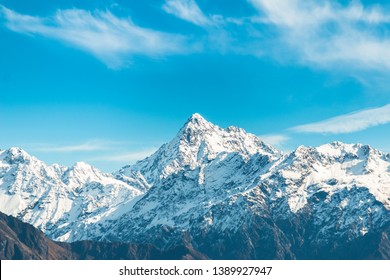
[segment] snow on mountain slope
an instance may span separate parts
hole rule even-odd
[[[163,147],[152,156],[126,169],[139,171],[154,186],[134,206],[132,210],[113,223],[111,228],[99,238],[106,240],[111,240],[144,242],[148,241],[169,248],[184,238],[192,240],[199,246],[206,241],[218,243],[210,240],[219,236],[217,240],[245,235],[248,242],[241,246],[259,246],[262,241],[248,236],[247,230],[259,227],[259,223],[264,226],[263,220],[267,220],[267,226],[261,230],[269,229],[269,236],[265,238],[274,242],[274,256],[291,256],[289,249],[295,247],[298,252],[304,242],[311,244],[331,241],[338,242],[336,236],[346,238],[343,242],[349,242],[367,234],[376,232],[390,222],[390,176],[389,172],[390,156],[369,146],[336,142],[314,148],[302,146],[290,154],[281,154],[250,135],[250,142],[241,133],[232,135],[195,115],[185,125],[173,141]],[[242,149],[241,143],[252,143],[251,149]],[[312,232],[310,236],[303,236],[302,231],[307,233]],[[250,232],[255,237],[261,232]],[[219,250],[215,249],[211,254],[215,254]],[[228,137],[236,137],[235,141]],[[229,138],[229,141],[220,140]],[[214,141],[208,139],[209,135]]]
[[[345,188],[360,187],[367,188],[370,193],[390,211],[390,155],[381,152],[372,148],[371,146],[358,144],[345,144],[338,141],[315,148],[307,147],[302,146],[281,161],[276,165],[267,173],[263,175],[261,179],[272,187],[272,193],[275,198],[280,198],[287,199],[291,211],[295,213],[305,206],[309,195],[314,187],[319,190],[326,192],[329,196]]]
[[[259,138],[238,128],[232,127],[224,129],[210,123],[198,114],[193,114],[171,142],[162,146],[156,153],[132,166],[125,167],[117,173],[124,174],[128,172],[140,172],[153,187],[136,203],[131,211],[113,223],[110,229],[101,238],[107,240],[146,242],[158,242],[161,236],[159,232],[161,226],[175,228],[175,232],[186,231],[199,232],[211,225],[217,230],[230,230],[234,227],[240,227],[240,222],[251,218],[250,212],[237,211],[246,204],[248,208],[262,209],[265,205],[252,202],[264,200],[259,189],[253,190],[256,186],[255,181],[272,163],[280,157],[281,153],[270,146],[263,143]],[[237,207],[236,211],[232,211],[232,207]],[[174,238],[180,238],[180,234]]]
[[[172,141],[164,145],[155,153],[151,156],[138,162],[132,166],[126,166],[117,173],[124,176],[133,172],[138,172],[142,174],[148,183],[152,185],[158,180],[162,179],[187,168],[194,169],[208,163],[217,157],[220,153],[238,153],[247,161],[251,156],[257,153],[274,158],[278,157],[280,153],[272,147],[264,143],[256,136],[245,132],[243,129],[231,126],[225,129],[219,127],[207,121],[200,114],[193,114],[187,121]]]
[[[241,202],[242,198],[259,201],[258,209],[262,208],[264,201],[261,193],[256,189],[257,196],[249,197],[244,192],[251,191],[257,186],[253,181],[261,172],[262,168],[271,162],[270,157],[258,154],[250,160],[257,164],[246,164],[246,159],[238,153],[222,153],[209,163],[195,169],[189,167],[172,174],[155,184],[142,199],[135,204],[131,212],[123,216],[108,233],[115,232],[107,239],[127,240],[134,239],[142,242],[146,232],[162,225],[176,228],[182,230],[191,230],[196,231],[208,226],[212,225],[222,229],[238,226],[241,220],[247,213],[240,211],[234,211],[229,215],[219,214],[218,220],[213,216],[217,214],[214,209],[230,208],[233,204]],[[151,234],[147,238],[159,237]],[[195,227],[194,220],[197,222]]]
[[[363,239],[381,246],[377,238],[385,238],[390,225],[390,156],[366,145],[335,142],[315,148],[302,146],[289,154],[284,154],[265,144],[255,136],[235,127],[221,128],[208,122],[198,114],[194,114],[187,122],[172,141],[162,146],[156,153],[132,166],[127,166],[112,175],[104,174],[87,164],[79,163],[71,168],[66,168],[56,165],[48,166],[20,150],[11,149],[0,153],[0,210],[14,215],[41,228],[49,236],[58,240],[71,241],[85,239],[145,243],[151,243],[162,249],[172,248],[183,243],[213,258],[309,258],[343,256],[346,247],[353,251]]]
[[[337,209],[342,209],[342,219],[334,219],[340,229],[348,229],[356,220],[363,221],[358,225],[354,225],[357,235],[364,235],[372,226],[379,227],[389,220],[390,183],[389,176],[389,156],[368,146],[344,144],[336,142],[316,148],[300,147],[294,152],[277,159],[257,154],[248,160],[239,153],[221,153],[213,160],[195,169],[188,167],[158,183],[139,201],[135,204],[132,212],[123,216],[104,238],[112,239],[140,241],[153,238],[158,227],[165,226],[194,233],[193,238],[205,228],[222,231],[226,230],[233,232],[243,224],[246,218],[263,211],[270,212],[275,219],[293,217],[314,204],[309,202],[321,202],[321,209],[315,216],[315,222],[329,224],[329,215]],[[228,216],[220,215],[217,219],[214,208],[233,207],[238,201],[244,202],[244,205],[251,205],[256,209],[255,213],[248,211],[246,206],[231,212]],[[368,220],[382,221],[366,225]],[[340,202],[338,197],[345,197]]]
[[[0,211],[16,217],[37,227],[46,233],[51,238],[63,241],[79,240],[84,238],[92,231],[93,225],[109,216],[121,211],[118,207],[142,194],[145,187],[142,181],[135,178],[131,186],[126,183],[116,179],[111,174],[105,174],[85,163],[77,163],[72,168],[67,168],[56,165],[50,166],[29,155],[21,149],[17,148],[0,151]],[[91,225],[90,229],[85,228]]]
[[[301,146],[289,155],[285,156],[266,173],[261,176],[259,183],[261,187],[267,194],[267,203],[272,210],[272,217],[276,224],[286,233],[290,233],[289,239],[295,240],[297,248],[307,258],[311,258],[306,254],[315,248],[317,254],[314,258],[321,254],[328,258],[333,254],[329,254],[329,248],[338,248],[360,239],[367,234],[372,235],[385,230],[390,223],[390,185],[389,168],[390,164],[389,155],[376,150],[369,146],[358,144],[345,144],[338,141],[315,148]]]

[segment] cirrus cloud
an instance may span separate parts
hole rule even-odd
[[[182,54],[194,51],[198,48],[191,45],[185,36],[157,31],[152,29],[144,28],[135,24],[130,18],[121,18],[117,17],[108,11],[98,11],[92,12],[78,9],[58,10],[54,16],[48,17],[31,16],[18,13],[12,10],[0,5],[0,12],[5,20],[6,26],[12,31],[28,35],[37,35],[57,40],[82,50],[93,55],[104,63],[110,68],[116,69],[124,67],[129,63],[134,55],[141,55],[155,57],[178,54]]]
[[[379,5],[371,6],[365,6],[357,1],[352,1],[348,6],[342,5],[336,1],[314,0],[248,0],[256,8],[261,16],[261,24],[273,27],[275,31],[273,45],[278,56],[290,56],[303,64],[318,67],[332,69],[342,67],[347,68],[354,72],[356,68],[362,70],[369,70],[390,71],[390,39],[387,26],[390,22],[389,11]]]
[[[261,140],[267,144],[271,144],[270,145],[279,147],[286,143],[290,138],[288,136],[281,134],[268,134],[264,135],[260,135],[258,136]]]
[[[170,14],[174,15],[179,18],[192,23],[196,25],[203,26],[208,26],[214,24],[202,11],[194,0],[167,0],[163,6],[163,10]]]
[[[115,141],[96,139],[98,140],[90,140],[82,143],[69,145],[63,145],[43,144],[39,144],[31,145],[31,150],[40,152],[49,153],[63,153],[84,152],[103,151],[107,151],[115,149],[124,145],[125,143]]]
[[[376,126],[385,124],[390,123],[390,104],[389,104],[382,107],[363,110],[343,115],[338,116],[328,119],[321,121],[293,127],[289,129],[295,132],[312,133],[335,134],[348,133],[360,131]]]
[[[155,148],[151,148],[138,150],[127,152],[123,152],[120,154],[114,154],[98,157],[91,159],[91,161],[98,161],[115,162],[119,162],[128,164],[129,163],[133,163],[139,160],[145,159],[147,157],[151,155],[155,152],[156,152],[158,148],[154,147]]]

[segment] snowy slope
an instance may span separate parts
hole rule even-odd
[[[135,172],[140,172],[151,186],[157,181],[165,178],[172,174],[177,173],[188,168],[192,170],[198,167],[202,167],[222,153],[238,153],[247,161],[253,155],[257,153],[275,158],[281,154],[272,147],[264,143],[254,135],[246,132],[243,129],[231,126],[225,129],[219,127],[207,121],[200,114],[193,114],[187,121],[172,141],[162,146],[156,153],[132,166],[127,166],[121,169],[118,174],[126,175]]]
[[[77,163],[72,168],[67,168],[56,165],[50,166],[29,155],[21,149],[17,148],[0,151],[0,211],[18,218],[35,226],[43,231],[53,239],[64,241],[71,241],[75,239],[83,239],[88,237],[87,227],[115,214],[119,215],[124,209],[118,209],[134,198],[142,194],[145,187],[143,179],[134,178],[131,185],[116,179],[111,174],[105,174],[85,163]]]
[[[263,237],[273,244],[274,255],[270,258],[289,258],[297,254],[295,246],[320,246],[315,242],[328,242],[346,238],[343,242],[350,242],[371,232],[376,232],[389,223],[390,219],[390,156],[366,145],[335,142],[315,148],[301,146],[290,154],[283,154],[264,144],[258,138],[239,129],[222,129],[206,121],[198,115],[193,115],[179,132],[175,139],[148,158],[120,171],[137,170],[154,186],[136,203],[131,211],[113,223],[112,228],[99,238],[104,240],[150,242],[166,248],[187,239],[207,249],[212,244],[220,244],[210,254],[215,258],[222,249],[227,247],[226,242],[234,237],[239,245],[253,251],[260,250]],[[253,252],[245,257],[253,257]],[[221,245],[217,240],[224,240]],[[253,227],[259,230],[252,232]],[[262,231],[264,236],[258,237]],[[251,148],[245,149],[245,144]]]
[[[131,166],[127,166],[112,175],[103,173],[82,162],[68,169],[57,165],[48,166],[19,149],[12,149],[0,152],[0,211],[16,216],[38,227],[57,240],[70,241],[88,239],[94,240],[149,243],[165,250],[184,244],[213,258],[325,258],[359,256],[358,248],[372,248],[360,251],[375,255],[381,246],[387,246],[390,233],[390,155],[366,145],[335,142],[314,148],[301,146],[289,154],[285,154],[262,142],[259,138],[236,127],[221,128],[207,121],[198,114],[193,114],[172,141],[164,145],[151,156]]]
[[[272,218],[288,235],[289,239],[295,239],[297,249],[308,258],[307,252],[314,252],[318,255],[328,258],[332,256],[329,252],[330,248],[340,248],[365,237],[384,233],[390,222],[390,180],[389,173],[390,159],[389,154],[383,153],[367,145],[334,142],[315,148],[301,146],[289,155],[285,156],[266,173],[261,176],[259,183],[268,195],[268,204],[272,210]]]
[[[295,213],[306,205],[308,196],[314,191],[322,191],[326,193],[331,197],[335,193],[347,188],[366,188],[376,199],[382,203],[385,208],[390,209],[390,155],[377,150],[368,145],[354,144],[345,144],[338,141],[315,148],[307,147],[302,146],[271,168],[270,171],[262,176],[262,180],[272,186],[273,197],[287,199],[291,211]]]

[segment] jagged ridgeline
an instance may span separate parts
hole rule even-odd
[[[13,216],[40,229],[52,240],[64,242],[89,241],[117,244],[134,244],[151,246],[157,252],[175,252],[175,248],[185,248],[189,254],[176,254],[175,259],[190,255],[195,258],[230,259],[390,259],[390,155],[366,145],[335,142],[314,148],[301,146],[291,153],[284,153],[263,142],[256,136],[236,127],[221,128],[207,121],[198,114],[193,114],[172,141],[164,145],[151,156],[111,174],[104,173],[85,163],[78,163],[70,168],[55,165],[49,166],[18,148],[0,151],[0,211]]]

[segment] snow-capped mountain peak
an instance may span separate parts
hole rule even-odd
[[[260,257],[292,258],[302,256],[302,251],[331,254],[330,248],[344,248],[355,241],[390,228],[390,156],[367,145],[334,142],[317,147],[300,146],[290,154],[282,154],[253,135],[240,128],[234,127],[222,128],[209,122],[198,114],[194,114],[187,121],[174,138],[149,157],[112,174],[106,174],[85,163],[77,163],[69,168],[56,165],[49,166],[17,148],[0,152],[0,211],[13,215],[40,228],[52,238],[62,241],[69,241],[89,239],[128,242],[152,243],[160,248],[172,248],[182,239],[213,257],[230,257],[231,252],[240,255],[245,252],[245,258]]]
[[[188,126],[196,126],[200,128],[200,129],[204,128],[207,129],[207,127],[214,126],[211,122],[208,121],[202,116],[198,113],[194,113],[188,119],[183,127],[184,128]]]
[[[322,145],[316,148],[317,152],[322,155],[326,156],[341,157],[347,156],[347,155],[359,157],[364,156],[362,157],[371,156],[376,156],[374,155],[380,156],[384,155],[384,153],[374,148],[369,145],[365,145],[357,143],[358,144],[348,144],[341,142],[337,141]]]
[[[81,186],[89,182],[96,181],[101,181],[104,176],[104,174],[97,169],[90,165],[84,162],[78,162],[64,172],[62,176],[62,181],[68,185]]]
[[[336,193],[352,188],[361,189],[365,189],[373,195],[375,199],[381,202],[385,208],[390,209],[390,159],[388,155],[368,145],[358,144],[348,144],[340,142],[333,142],[331,143],[322,145],[315,148],[312,147],[300,146],[272,170],[266,174],[263,178],[270,178],[268,184],[283,186],[282,188],[275,188],[271,190],[278,197],[282,197],[287,200],[291,211],[297,212],[307,205],[309,198],[313,191],[326,193],[329,197]],[[276,192],[281,191],[282,195]]]
[[[88,164],[80,162],[69,168],[54,164],[50,166],[30,155],[25,151],[19,148],[13,148],[0,151],[0,211],[17,217],[37,227],[53,238],[60,240],[70,240],[79,238],[85,234],[84,229],[89,224],[98,222],[117,212],[118,205],[126,204],[135,197],[143,194],[142,184],[135,179],[131,182],[125,182],[116,178],[111,174],[106,174]]]
[[[7,162],[11,164],[14,163],[26,163],[33,159],[37,160],[34,157],[30,156],[27,152],[20,148],[16,147],[11,147],[10,149],[6,150],[0,150],[0,160],[6,161]]]
[[[127,174],[136,171],[141,173],[149,184],[153,185],[157,179],[165,178],[171,174],[176,173],[187,168],[192,170],[213,160],[221,153],[237,153],[247,160],[253,155],[257,153],[273,158],[279,157],[280,153],[272,147],[262,142],[259,138],[252,134],[246,132],[243,129],[231,126],[225,129],[211,123],[206,120],[200,115],[196,113],[190,117],[172,141],[164,145],[157,151],[149,157],[136,163],[135,165],[126,167],[119,171],[120,174]]]

